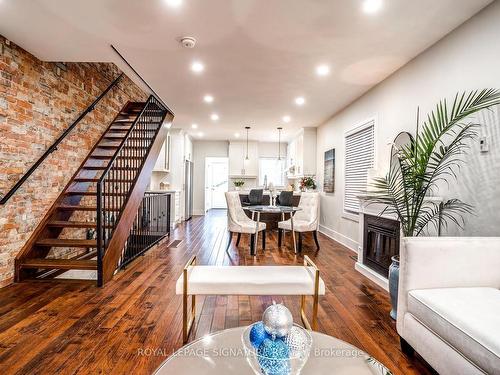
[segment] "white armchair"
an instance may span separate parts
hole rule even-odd
[[[320,208],[319,199],[319,193],[315,192],[309,193],[302,193],[300,199],[298,207],[301,209],[294,214],[293,219],[293,231],[299,233],[298,240],[298,251],[302,251],[302,233],[307,232],[312,232],[317,249],[318,251],[320,249],[317,234],[319,223],[319,212]],[[278,246],[281,247],[283,231],[285,230],[292,231],[292,224],[290,219],[278,223],[279,232],[278,235]]]
[[[400,274],[398,296],[397,330],[401,338],[401,346],[404,353],[411,355],[415,349],[436,371],[443,375],[500,374],[500,238],[433,237],[425,238],[403,238],[400,251]]]
[[[228,211],[228,224],[229,238],[226,251],[229,249],[232,241],[232,237],[234,233],[238,234],[236,245],[238,247],[242,233],[250,234],[250,249],[252,253],[256,252],[251,250],[258,246],[255,242],[255,234],[258,232],[263,231],[262,238],[262,245],[265,250],[265,234],[266,224],[261,222],[260,221],[257,229],[257,223],[249,218],[245,213],[242,207],[240,197],[238,192],[226,192],[225,194]]]

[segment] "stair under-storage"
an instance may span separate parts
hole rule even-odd
[[[147,186],[151,172],[161,147],[162,140],[166,134],[166,129],[161,125],[166,121],[172,121],[174,115],[155,98],[151,96],[147,102],[129,102],[120,111],[88,155],[18,255],[16,259],[16,281],[34,278],[54,277],[68,270],[96,270],[98,286],[111,279],[138,208]]]

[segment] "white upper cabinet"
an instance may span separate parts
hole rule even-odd
[[[258,176],[258,160],[259,156],[258,149],[258,142],[248,142],[248,154],[249,160],[245,160],[247,152],[247,146],[246,142],[230,142],[229,147],[229,175],[232,177],[250,177],[254,178]]]
[[[316,174],[316,128],[303,128],[293,140],[288,144],[287,151],[287,178],[297,178],[305,176],[311,176]]]
[[[168,133],[166,138],[163,144],[158,157],[155,164],[153,171],[160,172],[169,172],[170,170],[171,148],[171,142],[170,133]]]

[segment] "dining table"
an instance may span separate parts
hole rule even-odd
[[[256,237],[254,243],[254,245],[251,250],[251,254],[252,256],[256,255],[256,250],[258,242],[259,226],[261,214],[280,214],[281,221],[285,221],[286,217],[285,215],[288,214],[290,219],[292,239],[293,243],[293,249],[296,254],[297,250],[293,222],[293,217],[296,212],[302,209],[298,207],[287,206],[273,205],[255,205],[253,206],[246,206],[242,208],[250,212],[251,212],[252,218],[256,223]]]

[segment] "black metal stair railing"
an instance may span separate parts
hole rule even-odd
[[[120,147],[113,157],[97,183],[97,250],[98,284],[102,286],[102,265],[104,254],[125,207],[133,187],[165,118],[167,114],[167,110],[158,99],[151,95],[140,113],[128,131]]]
[[[167,193],[146,192],[139,208],[119,262],[119,268],[123,268],[137,257],[141,255],[168,235],[170,235],[170,213],[171,195]]]
[[[124,74],[122,72],[96,99],[82,112],[80,114],[76,120],[64,131],[44,153],[16,183],[4,196],[0,197],[0,205],[6,204],[7,202],[42,163],[51,153],[57,150],[57,147],[64,139],[79,123],[87,114],[93,111],[98,103],[103,99],[106,94],[120,82]]]

